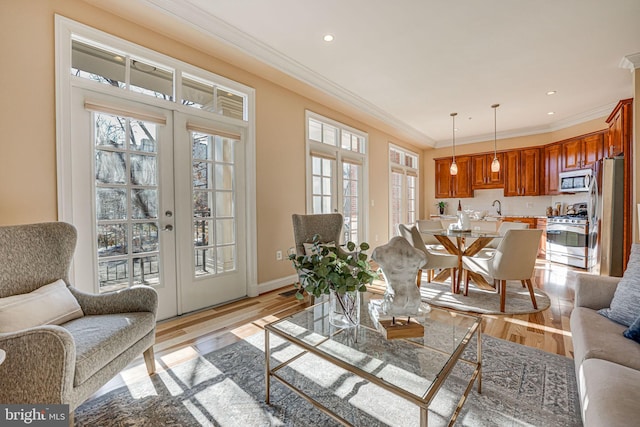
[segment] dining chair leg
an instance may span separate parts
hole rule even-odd
[[[506,280],[500,280],[500,310],[501,312],[505,312],[506,297]]]
[[[469,282],[470,279],[468,270],[465,269],[464,272],[464,279],[465,283],[464,296],[467,296],[468,294]]]
[[[525,282],[528,289],[530,294],[534,309],[537,309],[537,303],[534,292],[531,280],[529,279],[528,279],[525,281],[523,280],[522,283],[524,287],[525,283]]]
[[[458,293],[457,292],[456,282],[455,269],[451,268],[450,270],[449,268],[451,279],[451,292],[454,294]]]
[[[433,269],[431,269],[427,271],[427,274],[428,282],[432,282],[432,281],[434,277],[435,270]]]
[[[455,292],[456,294],[460,292],[459,283],[458,276],[459,278],[460,271],[459,271],[455,268],[451,268],[450,270],[450,274],[452,278],[452,281],[456,283],[457,284],[455,290]]]
[[[417,273],[417,277],[416,284],[419,289],[421,285],[422,271],[424,270],[420,269],[419,269]]]

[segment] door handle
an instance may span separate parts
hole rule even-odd
[[[165,226],[162,230],[162,231],[166,231],[168,232],[173,231],[173,226],[169,224]]]

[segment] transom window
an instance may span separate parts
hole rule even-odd
[[[418,161],[419,157],[417,154],[390,144],[389,149],[390,181],[390,236],[398,235],[397,224],[413,224],[417,221],[418,191]]]

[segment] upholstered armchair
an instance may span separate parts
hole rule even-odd
[[[155,372],[153,348],[155,337],[157,294],[153,288],[143,286],[97,295],[87,294],[74,288],[69,281],[69,269],[78,235],[72,225],[60,222],[0,227],[0,348],[6,352],[6,359],[0,366],[0,402],[5,404],[20,403],[43,404],[69,404],[72,411],[143,352],[149,375]]]
[[[292,216],[293,229],[297,255],[305,255],[305,244],[311,244],[315,235],[319,235],[319,243],[333,243],[339,247],[343,225],[343,216],[339,213],[330,213],[328,214],[312,214],[308,215],[294,214]]]

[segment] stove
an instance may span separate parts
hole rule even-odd
[[[586,269],[592,267],[595,261],[593,244],[594,240],[590,234],[589,223],[586,213],[581,212],[577,214],[549,217],[547,221],[547,259],[551,261]]]
[[[557,216],[549,217],[547,223],[563,224],[569,224],[584,225],[588,224],[588,219],[586,215],[563,215],[561,216]]]

